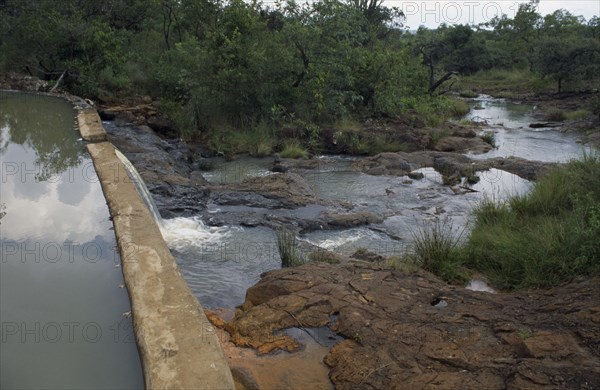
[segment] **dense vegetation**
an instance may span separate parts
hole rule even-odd
[[[600,272],[600,180],[600,157],[596,155],[572,161],[565,165],[557,167],[535,183],[533,190],[525,195],[513,197],[506,202],[500,203],[493,200],[485,200],[475,211],[475,224],[464,244],[453,238],[452,226],[442,223],[416,233],[415,238],[415,249],[412,259],[427,269],[450,281],[463,281],[471,270],[479,271],[488,276],[495,286],[506,289],[530,287],[548,287],[569,281],[578,276]]]
[[[414,34],[402,28],[402,10],[384,7],[381,0],[322,0],[302,5],[293,1],[277,3],[268,7],[258,2],[199,0],[65,0],[58,2],[39,0],[1,0],[0,8],[0,70],[26,72],[55,81],[66,71],[63,83],[73,93],[94,98],[110,96],[150,95],[161,99],[161,110],[175,122],[183,137],[207,139],[215,150],[246,147],[253,154],[268,154],[273,147],[273,140],[296,137],[304,148],[318,149],[321,127],[337,123],[363,123],[368,119],[383,120],[400,117],[420,117],[426,125],[434,125],[459,110],[450,99],[440,96],[458,77],[495,68],[524,71],[539,84],[556,83],[556,90],[589,89],[589,79],[600,73],[600,24],[598,18],[587,21],[561,10],[542,18],[536,11],[536,2],[523,4],[513,19],[502,17],[480,26],[443,26],[436,30],[420,29]],[[293,150],[297,144],[278,145],[280,149],[287,147],[293,155],[304,155]]]

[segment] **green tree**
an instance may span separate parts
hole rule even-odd
[[[546,16],[541,27],[541,35],[533,52],[532,64],[534,69],[543,76],[555,80],[557,84],[557,92],[562,92],[565,82],[570,81],[591,80],[600,73],[600,41],[587,31],[594,27],[586,25],[582,19],[574,16],[563,10],[558,10],[551,14]]]

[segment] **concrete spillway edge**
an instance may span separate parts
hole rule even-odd
[[[182,277],[175,261],[164,241],[161,232],[142,201],[124,166],[116,155],[114,145],[105,141],[107,137],[99,117],[95,110],[79,109],[78,114],[79,129],[83,139],[90,142],[87,146],[100,181],[112,217],[121,257],[125,283],[130,295],[135,336],[141,357],[146,389],[234,389],[234,382],[215,329],[207,319],[201,306]]]

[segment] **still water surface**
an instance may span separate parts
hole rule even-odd
[[[123,285],[121,263],[107,206],[91,161],[75,129],[75,113],[71,105],[62,99],[17,93],[0,92],[0,207],[5,214],[0,221],[0,314],[2,326],[0,357],[0,388],[72,389],[126,389],[143,388],[143,380],[138,352],[133,335],[131,318],[122,315],[131,310],[127,292]]]

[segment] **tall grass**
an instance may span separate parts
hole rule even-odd
[[[525,195],[515,196],[504,202],[484,199],[474,211],[475,224],[467,240],[461,246],[453,234],[451,225],[438,223],[429,229],[423,229],[414,235],[414,260],[424,268],[449,281],[464,280],[464,267],[479,271],[488,277],[494,286],[504,289],[512,289],[553,286],[567,282],[578,276],[600,273],[600,157],[587,155],[581,160],[573,161],[557,167],[538,180],[531,192]]]
[[[308,157],[308,153],[306,149],[302,146],[300,142],[296,140],[286,140],[284,143],[283,148],[279,154],[283,158],[292,158],[290,159],[306,158]]]
[[[596,156],[585,156],[583,160],[571,162],[555,169],[539,180],[529,194],[513,197],[505,203],[483,202],[475,211],[475,226],[463,250],[469,266],[488,275],[493,284],[500,288],[511,289],[530,287],[546,287],[566,282],[577,276],[600,271],[600,159]]]
[[[296,241],[296,236],[293,231],[286,229],[281,229],[276,232],[276,238],[278,249],[283,267],[292,267],[301,265],[307,262],[299,250]]]
[[[448,281],[453,282],[461,281],[465,280],[465,275],[460,268],[462,262],[459,249],[459,243],[462,233],[455,235],[452,223],[448,220],[436,221],[431,227],[424,227],[413,233],[413,248],[412,252],[409,256],[416,264]]]

